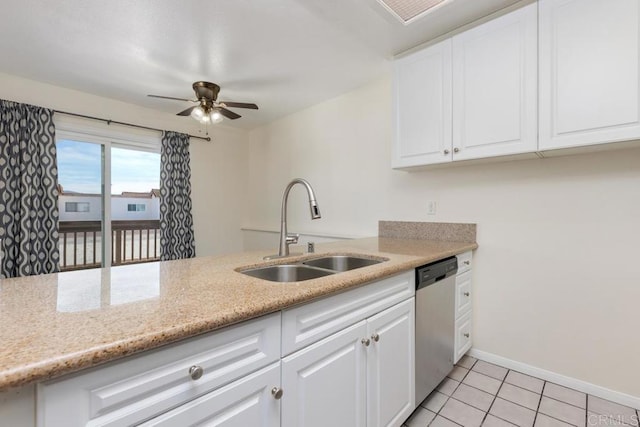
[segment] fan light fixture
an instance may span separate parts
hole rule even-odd
[[[219,123],[223,120],[223,116],[217,109],[213,108],[209,108],[201,106],[196,106],[192,111],[190,115],[201,124],[215,123]]]
[[[210,82],[200,81],[196,81],[192,86],[197,99],[191,99],[179,98],[155,95],[147,95],[150,97],[180,101],[192,102],[198,104],[178,113],[177,116],[190,116],[202,124],[215,123],[220,123],[225,118],[232,120],[240,118],[241,116],[227,108],[241,108],[257,110],[258,106],[252,103],[248,103],[225,101],[217,101],[217,97],[220,90],[218,85]]]

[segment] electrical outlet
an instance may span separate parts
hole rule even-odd
[[[430,215],[435,215],[436,213],[436,202],[431,200],[427,202],[427,214]]]

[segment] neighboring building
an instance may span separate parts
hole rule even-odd
[[[159,190],[153,188],[151,191],[143,193],[139,192],[124,192],[119,195],[111,195],[111,212],[112,220],[155,220],[159,219]],[[98,194],[87,194],[71,192],[64,192],[60,185],[58,202],[59,208],[59,221],[99,221],[102,217],[102,196]]]

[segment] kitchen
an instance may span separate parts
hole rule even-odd
[[[394,102],[390,70],[360,86],[251,129],[224,127],[208,128],[214,143],[191,142],[192,188],[197,254],[201,256],[235,253],[255,249],[276,249],[282,190],[293,177],[301,176],[313,184],[324,216],[318,221],[309,221],[305,194],[297,189],[290,194],[289,231],[301,233],[306,240],[377,236],[379,220],[476,223],[478,248],[474,253],[474,350],[634,397],[640,396],[638,373],[632,362],[640,357],[640,349],[634,328],[637,324],[638,275],[634,267],[640,198],[640,148],[633,146],[593,153],[572,153],[557,157],[456,165],[413,172],[393,170],[391,162]],[[163,112],[43,82],[1,70],[0,98],[188,132],[199,132],[199,126],[168,111]],[[435,201],[435,213],[428,214],[428,201]]]

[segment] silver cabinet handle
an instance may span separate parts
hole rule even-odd
[[[367,347],[370,345],[370,340],[367,338],[363,338],[361,341],[362,344]]]
[[[190,376],[192,380],[197,380],[201,378],[204,372],[202,367],[200,366],[194,365],[189,368],[189,376]]]
[[[444,155],[446,155],[450,154],[450,151],[447,149],[444,150]]]
[[[470,336],[470,334],[469,333],[465,333],[464,335],[463,333],[464,337],[469,338]]]
[[[468,292],[464,292],[464,296],[469,297],[470,295],[470,293]]]
[[[272,396],[277,400],[281,399],[282,395],[283,395],[283,391],[282,389],[278,387],[274,387],[271,391]]]
[[[457,153],[461,150],[457,147],[456,147],[453,149],[454,153]]]
[[[379,334],[375,333],[371,336],[371,338],[374,342],[378,342],[380,338]]]

